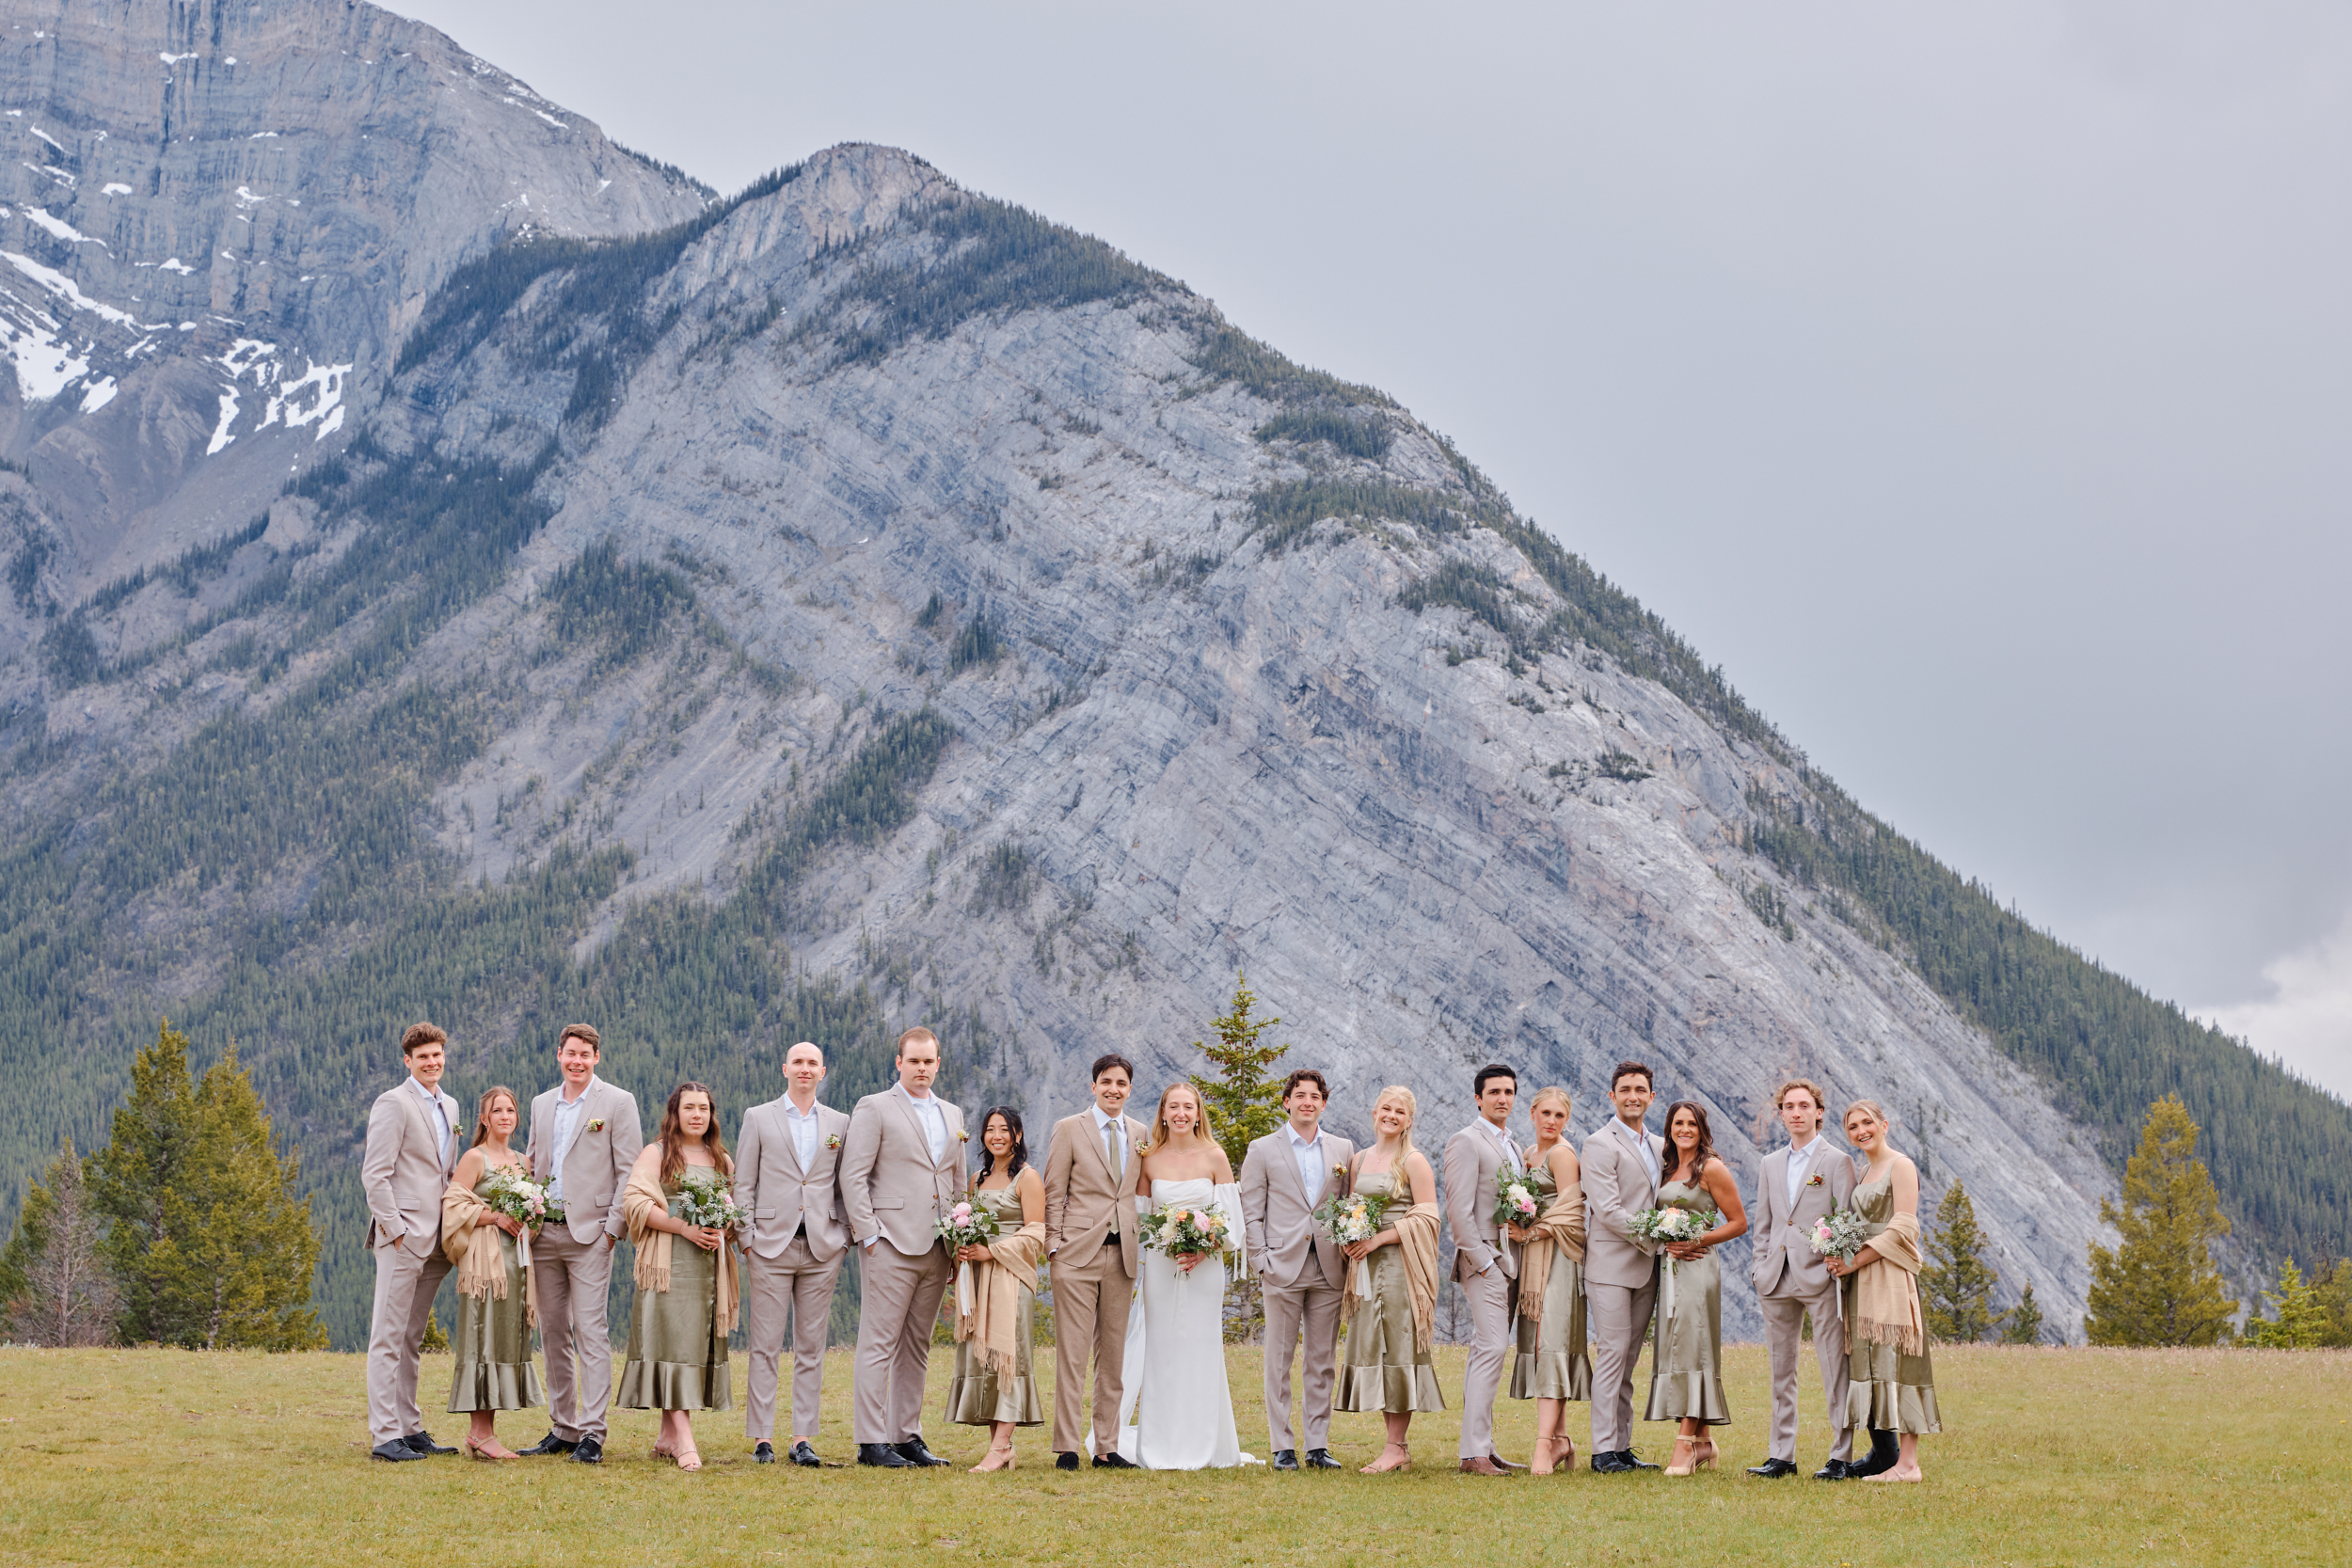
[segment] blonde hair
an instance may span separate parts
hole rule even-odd
[[[1526,1104],[1531,1117],[1534,1110],[1549,1100],[1557,1100],[1565,1115],[1573,1115],[1573,1102],[1570,1094],[1565,1087],[1550,1085],[1539,1089]]]
[[[1384,1087],[1375,1099],[1374,1109],[1375,1117],[1379,1107],[1393,1098],[1401,1100],[1407,1114],[1407,1122],[1401,1136],[1402,1155],[1393,1169],[1399,1168],[1415,1151],[1412,1137],[1412,1128],[1417,1117],[1417,1098],[1409,1087],[1398,1085]],[[1375,1131],[1377,1138],[1377,1125],[1375,1120]]]
[[[1167,1086],[1160,1097],[1150,1134],[1151,1148],[1154,1152],[1166,1148],[1172,1135],[1167,1121],[1166,1113],[1168,1096],[1183,1090],[1192,1096],[1198,1115],[1195,1134],[1205,1141],[1214,1142],[1208,1110],[1199,1089],[1189,1082],[1180,1081]]]
[[[1851,1101],[1840,1116],[1838,1124],[1842,1133],[1847,1122],[1857,1109],[1868,1111],[1880,1124],[1886,1133],[1891,1133],[1894,1122],[1879,1102],[1873,1100],[1863,1099]]]

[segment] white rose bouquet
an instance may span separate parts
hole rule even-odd
[[[563,1204],[550,1196],[544,1185],[530,1180],[520,1170],[510,1168],[494,1171],[485,1182],[482,1195],[485,1207],[533,1230],[548,1223],[562,1224],[566,1219]]]
[[[1635,1237],[1661,1243],[1686,1244],[1693,1243],[1721,1223],[1721,1214],[1711,1210],[1702,1212],[1673,1206],[1665,1206],[1643,1211],[1633,1221],[1632,1232]],[[1676,1259],[1669,1254],[1661,1258],[1661,1289],[1658,1310],[1661,1320],[1673,1314]]]
[[[1139,1216],[1138,1228],[1140,1244],[1174,1258],[1191,1253],[1220,1258],[1236,1246],[1226,1212],[1217,1205],[1201,1206],[1177,1206]]]
[[[675,1217],[691,1227],[729,1230],[744,1224],[750,1216],[735,1202],[728,1180],[714,1168],[689,1165],[680,1173]]]

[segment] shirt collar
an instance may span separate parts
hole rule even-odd
[[[1789,1157],[1792,1162],[1809,1162],[1823,1141],[1818,1132],[1809,1141],[1803,1145],[1792,1143],[1789,1147]]]
[[[590,1094],[598,1086],[599,1077],[593,1072],[577,1098],[567,1098],[564,1092],[564,1085],[558,1084],[558,1110],[572,1110],[584,1102]]]
[[[429,1104],[438,1107],[439,1101],[439,1092],[436,1089],[428,1089],[412,1072],[407,1081],[419,1095],[425,1099]]]
[[[1313,1138],[1301,1138],[1293,1125],[1286,1121],[1284,1125],[1294,1149],[1304,1150],[1314,1147],[1319,1143],[1322,1136],[1319,1126]]]
[[[919,1108],[936,1102],[937,1097],[934,1092],[928,1090],[918,1097],[901,1082],[898,1086],[898,1090],[907,1101]]]
[[[821,1102],[813,1101],[810,1109],[804,1113],[799,1110],[788,1095],[783,1099],[784,1113],[798,1119],[810,1120],[816,1119],[821,1107]]]
[[[1123,1116],[1114,1117],[1105,1114],[1099,1105],[1089,1102],[1089,1109],[1099,1131],[1112,1126],[1116,1124],[1120,1125],[1123,1132]]]

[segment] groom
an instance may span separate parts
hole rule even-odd
[[[1645,1064],[1620,1061],[1613,1073],[1610,1095],[1616,1116],[1586,1140],[1581,1154],[1581,1186],[1586,1207],[1587,1243],[1585,1281],[1593,1360],[1591,1469],[1603,1474],[1659,1468],[1635,1457],[1630,1447],[1632,1381],[1653,1312],[1657,1288],[1656,1243],[1633,1237],[1632,1226],[1639,1213],[1656,1206],[1665,1142],[1646,1133],[1644,1121],[1653,1098],[1651,1071]]]
[[[1769,1457],[1747,1473],[1768,1480],[1797,1474],[1799,1352],[1802,1322],[1809,1312],[1834,1438],[1829,1459],[1815,1479],[1846,1480],[1852,1434],[1847,1413],[1848,1380],[1844,1325],[1837,1280],[1829,1275],[1823,1259],[1812,1252],[1807,1238],[1812,1224],[1849,1203],[1854,1181],[1853,1165],[1819,1135],[1826,1101],[1822,1090],[1809,1080],[1792,1079],[1778,1086],[1774,1103],[1791,1142],[1762,1160],[1752,1275],[1765,1322],[1773,1395]]]
[[[1123,1383],[1123,1354],[1137,1269],[1138,1225],[1136,1199],[1147,1129],[1121,1113],[1132,1088],[1133,1068],[1123,1055],[1105,1053],[1092,1067],[1093,1105],[1059,1121],[1053,1128],[1044,1178],[1046,1235],[1056,1334],[1056,1396],[1053,1441],[1058,1469],[1076,1470],[1082,1445],[1080,1420],[1089,1352],[1094,1356],[1093,1405],[1094,1468],[1135,1468],[1117,1449]]]
[[[1492,1414],[1514,1339],[1516,1262],[1506,1239],[1491,1218],[1498,1192],[1496,1176],[1502,1170],[1524,1173],[1524,1162],[1505,1130],[1516,1095],[1516,1071],[1504,1064],[1488,1064],[1474,1075],[1474,1094],[1479,1118],[1449,1138],[1443,1156],[1445,1212],[1456,1245],[1453,1274],[1468,1303],[1472,1320],[1472,1339],[1466,1364],[1459,1456],[1461,1471],[1486,1476],[1503,1475],[1518,1468],[1495,1452]]]
[[[1318,1129],[1328,1097],[1322,1073],[1304,1068],[1288,1075],[1280,1101],[1289,1117],[1285,1127],[1249,1144],[1239,1178],[1240,1196],[1251,1261],[1263,1288],[1265,1326],[1264,1391],[1274,1470],[1300,1468],[1291,1417],[1291,1354],[1304,1332],[1303,1431],[1308,1468],[1340,1469],[1327,1449],[1346,1260],[1339,1244],[1316,1224],[1312,1212],[1322,1201],[1343,1192],[1353,1145]]]

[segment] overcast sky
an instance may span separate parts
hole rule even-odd
[[[1187,283],[1294,357],[1383,388],[1454,439],[1537,519],[1666,618],[1862,802],[2081,950],[2352,1095],[2352,8],[2327,3],[1622,4],[1486,5],[823,5],[711,0],[395,0],[617,137],[727,190],[835,141],[905,146],[965,185],[1092,232]]]

